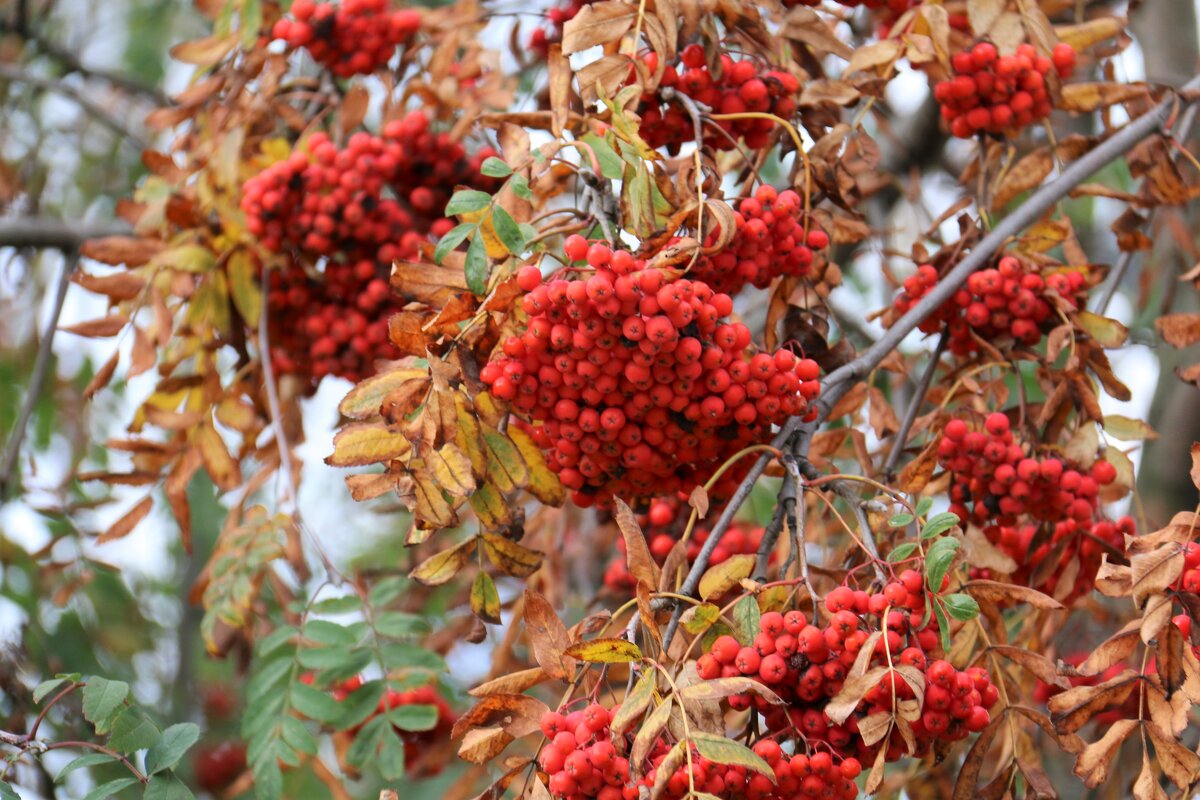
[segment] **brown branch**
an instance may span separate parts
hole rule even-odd
[[[86,240],[106,237],[132,234],[132,228],[126,223],[119,221],[94,222],[68,221],[47,217],[24,217],[18,218],[0,219],[0,248],[8,247],[21,248],[47,248],[68,251],[77,250]]]
[[[905,444],[909,433],[930,386],[939,361],[948,344],[948,334],[943,333],[917,386],[900,427],[895,436],[892,447],[886,460],[883,470],[884,475],[890,478]]]
[[[1040,218],[1071,191],[1108,164],[1125,154],[1146,138],[1162,131],[1177,106],[1177,98],[1173,96],[1131,122],[1087,153],[1062,169],[1057,177],[1044,184],[1011,214],[1006,217],[926,295],[894,324],[880,339],[851,362],[837,369],[825,379],[818,407],[822,418],[857,380],[869,373],[914,329],[953,295],[972,273],[985,266],[1006,243]],[[1196,77],[1184,87],[1184,91],[1200,88],[1200,77]]]
[[[15,64],[0,64],[0,80],[23,83],[40,90],[54,92],[74,102],[88,115],[123,138],[128,140],[139,149],[145,149],[147,144],[143,138],[128,127],[120,118],[98,103],[86,96],[79,90],[63,81],[34,74]]]

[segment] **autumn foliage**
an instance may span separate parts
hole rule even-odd
[[[1106,316],[1114,270],[1084,248],[1102,240],[1120,254],[1149,249],[1151,216],[1196,196],[1195,162],[1175,128],[1195,89],[1108,81],[1129,39],[1115,7],[1041,0],[847,2],[572,1],[519,21],[491,1],[405,6],[386,0],[240,0],[237,15],[212,13],[213,33],[172,50],[196,74],[187,90],[147,120],[165,144],[143,156],[149,174],[120,211],[132,234],[86,242],[82,285],[109,299],[109,316],[70,329],[78,335],[132,337],[87,390],[93,396],[115,377],[155,372],[156,385],[112,450],[130,454],[132,467],[79,475],[81,480],[147,487],[147,496],[100,539],[125,537],[163,496],[190,550],[189,484],[203,471],[224,496],[227,521],[191,592],[211,659],[229,659],[245,682],[237,735],[196,751],[191,782],[181,759],[199,733],[185,726],[133,736],[130,686],[91,675],[43,675],[37,703],[78,696],[100,749],[146,797],[292,797],[306,775],[338,798],[452,772],[449,798],[530,796],[544,800],[790,800],[864,797],[1077,797],[1106,783],[1142,800],[1188,794],[1200,778],[1190,711],[1200,700],[1200,508],[1156,521],[1134,498],[1136,443],[1158,436],[1149,423],[1105,410],[1136,395],[1108,357],[1130,344],[1130,328]],[[376,501],[382,525],[404,541],[393,561],[351,571],[324,550],[341,533],[311,529],[298,502],[304,398],[340,379],[340,420],[333,441],[316,443],[355,501]],[[894,146],[906,133],[894,88],[925,84],[929,140]],[[1200,316],[1181,312],[1155,317],[1158,335],[1174,349],[1200,342]],[[1122,207],[1109,230],[1081,236],[1078,198],[1104,198]],[[446,662],[485,642],[490,656],[476,685],[458,685]],[[894,239],[885,210],[908,203],[924,228]],[[920,175],[942,152],[956,155],[942,197]],[[38,757],[37,726],[0,742],[23,757]],[[1119,190],[1095,176],[1114,163],[1130,175]],[[1200,444],[1190,474],[1200,488]]]

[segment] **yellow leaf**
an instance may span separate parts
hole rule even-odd
[[[643,657],[641,650],[635,643],[623,639],[609,638],[604,638],[583,642],[579,642],[566,649],[565,655],[585,661],[596,663],[627,663],[639,660]]]
[[[496,486],[499,491],[506,493],[525,486],[529,480],[528,468],[519,450],[511,440],[494,428],[486,427],[482,430],[485,447],[487,479]]]
[[[239,464],[230,454],[223,440],[209,422],[193,430],[191,443],[199,449],[206,470],[216,486],[225,491],[234,490],[241,482],[241,473]]]
[[[412,498],[412,508],[419,521],[430,524],[424,527],[445,528],[457,522],[454,509],[447,500],[440,484],[426,468],[425,461],[413,461],[412,468],[413,487]]]
[[[433,476],[444,491],[456,497],[466,497],[477,487],[471,471],[471,464],[467,456],[454,443],[449,442],[425,458]]]
[[[756,556],[749,554],[735,555],[706,571],[699,582],[699,589],[700,597],[705,600],[723,594],[738,584],[743,579],[749,577],[755,566]]]
[[[342,400],[339,406],[340,413],[352,419],[364,419],[379,415],[382,401],[396,389],[410,381],[428,378],[428,369],[407,368],[392,370],[374,375],[353,387]]]
[[[500,613],[501,609],[499,596],[494,581],[486,572],[480,571],[476,576],[470,594],[470,602],[472,610],[476,617],[486,622],[499,625],[501,621]]]
[[[405,456],[411,451],[411,445],[402,435],[391,431],[381,423],[361,423],[349,425],[339,431],[334,438],[334,452],[324,460],[328,465],[343,467],[364,465],[383,462]]]
[[[481,525],[490,530],[497,530],[502,529],[510,525],[512,521],[510,509],[505,497],[491,484],[485,483],[469,496],[469,503],[476,514]]]
[[[527,432],[515,426],[511,426],[505,431],[522,456],[529,470],[529,479],[526,489],[536,498],[547,505],[558,507],[562,505],[566,498],[566,492],[558,478],[557,474],[550,470],[545,460],[544,455],[532,438]]]
[[[507,574],[516,577],[527,577],[537,571],[545,555],[539,551],[528,548],[500,535],[484,532],[482,536],[486,555],[495,566]]]

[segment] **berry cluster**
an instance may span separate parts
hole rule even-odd
[[[652,148],[665,147],[675,155],[683,143],[695,140],[695,128],[692,118],[680,103],[666,101],[662,96],[661,88],[672,89],[711,109],[714,114],[768,113],[789,120],[798,107],[795,96],[800,90],[799,80],[791,73],[773,69],[762,71],[760,65],[751,60],[736,61],[723,53],[719,59],[719,71],[710,70],[704,49],[698,44],[690,44],[681,52],[679,66],[666,66],[657,91],[644,94],[637,113],[641,119],[640,135]],[[740,137],[750,149],[765,148],[776,125],[771,119],[747,118],[706,123],[702,133],[704,146],[717,150],[733,150]],[[644,57],[646,67],[652,72],[657,68],[657,54],[651,53]]]
[[[1176,588],[1182,591],[1200,594],[1200,544],[1189,542],[1183,546],[1185,557],[1184,568],[1177,582]],[[1187,620],[1187,627],[1176,617],[1176,623],[1186,636],[1190,635],[1191,624],[1185,615],[1182,619]]]
[[[761,680],[788,703],[775,707],[757,695],[743,694],[730,697],[730,706],[739,710],[757,707],[770,731],[798,730],[810,747],[822,742],[836,754],[873,762],[880,745],[867,745],[858,734],[858,723],[871,714],[892,709],[894,701],[914,698],[913,688],[896,672],[891,672],[867,691],[856,709],[842,724],[835,724],[824,712],[829,699],[841,690],[849,670],[875,630],[885,632],[875,640],[870,666],[909,665],[925,674],[926,689],[922,716],[913,723],[918,758],[926,754],[934,740],[954,741],[987,727],[998,693],[985,669],[956,670],[947,660],[928,660],[940,640],[935,616],[926,617],[925,578],[909,568],[875,594],[842,586],[827,594],[825,606],[831,616],[824,628],[798,610],[762,614],[759,634],[745,646],[729,635],[719,637],[697,665],[700,678],[709,679],[742,675]],[[885,758],[895,761],[905,754],[903,742],[897,736],[889,745]]]
[[[1105,549],[1123,550],[1123,535],[1134,532],[1132,519],[1124,518],[1114,523],[1099,518],[1099,488],[1116,480],[1116,468],[1109,462],[1099,458],[1089,470],[1081,470],[1060,456],[1029,457],[1015,440],[1007,415],[996,411],[986,418],[983,431],[972,431],[961,418],[949,421],[938,444],[938,462],[951,473],[951,511],[982,526],[984,535],[1022,566],[1015,578],[1027,581],[1038,563],[1056,553],[1056,562],[1064,565],[1078,555],[1080,566],[1074,587],[1065,595],[1072,599],[1090,591]],[[1055,595],[1060,570],[1053,570],[1039,589]],[[1044,524],[1050,535],[1038,537]],[[1032,518],[1033,524],[1020,524],[1023,518]]]
[[[1014,55],[1001,56],[994,45],[987,41],[978,43],[970,50],[957,53],[951,58],[954,77],[940,82],[934,88],[935,97],[940,104],[942,117],[949,123],[952,134],[961,138],[969,138],[978,133],[1012,136],[1031,123],[1049,116],[1052,106],[1046,77],[1053,68],[1061,79],[1068,77],[1075,67],[1076,52],[1069,44],[1061,43],[1055,46],[1050,57],[1039,55],[1031,44],[1021,44]]]
[[[738,523],[726,530],[713,550],[708,564],[715,566],[727,560],[734,555],[756,553],[764,535],[764,528]],[[624,538],[618,538],[617,545],[620,555],[614,557],[607,566],[604,577],[604,583],[610,589],[627,594],[636,588],[636,581],[628,570]],[[662,531],[648,535],[648,544],[651,555],[661,566],[679,538],[677,534]],[[697,528],[688,541],[687,556],[689,562],[694,562],[709,536],[708,529]]]
[[[693,749],[691,769],[685,760],[666,781],[663,796],[676,800],[687,796],[693,782],[697,791],[729,800],[806,800],[810,798],[824,798],[828,800],[851,800],[859,795],[854,780],[862,771],[861,763],[854,756],[835,761],[834,755],[825,750],[788,756],[776,741],[766,738],[755,743],[751,749],[765,761],[772,771],[774,779],[739,766],[719,764],[702,757]],[[644,782],[653,786],[667,753],[664,747],[663,752],[654,754],[651,759],[652,766]]]
[[[292,19],[280,19],[271,31],[274,38],[284,40],[291,49],[306,48],[314,60],[322,64],[337,76],[345,78],[355,75],[372,73],[387,64],[398,47],[412,38],[421,24],[420,13],[411,9],[388,11],[387,0],[343,0],[340,4],[318,3],[313,0],[295,0],[291,7]]]
[[[765,289],[777,276],[802,276],[808,273],[814,259],[814,251],[824,250],[829,244],[829,236],[809,220],[807,226],[801,198],[793,189],[779,192],[769,185],[761,185],[753,196],[741,199],[735,209],[736,231],[732,240],[718,253],[699,258],[690,271],[689,276],[706,283],[715,291],[734,295],[748,284]],[[711,247],[719,236],[719,230],[708,235],[704,246]]]
[[[539,766],[549,775],[548,788],[555,797],[576,800],[599,798],[603,800],[622,800],[631,780],[630,762],[620,755],[611,740],[609,727],[611,716],[609,710],[594,702],[583,709],[564,714],[554,711],[545,713],[540,722],[542,732],[549,740],[538,755]]]
[[[1002,256],[995,267],[978,271],[969,277],[966,286],[955,293],[950,300],[920,324],[920,331],[934,333],[946,327],[951,352],[965,357],[981,349],[980,341],[995,343],[999,339],[1007,337],[1027,346],[1037,345],[1044,332],[1059,322],[1054,312],[1056,303],[1065,303],[1068,308],[1081,308],[1086,295],[1087,279],[1083,272],[1073,270],[1044,274],[1037,265],[1025,262],[1013,256]],[[904,281],[903,290],[894,300],[896,314],[905,314],[938,283],[937,270],[926,263]]]
[[[517,282],[526,293],[521,303],[530,320],[523,335],[509,337],[480,373],[495,397],[508,401],[517,412],[541,423],[531,431],[564,485],[575,491],[574,502],[586,506],[615,494],[627,497],[659,496],[689,490],[706,479],[727,458],[750,443],[763,441],[786,417],[805,414],[819,391],[817,364],[787,351],[755,353],[747,326],[720,321],[732,312],[732,299],[701,282],[683,279],[670,282],[630,253],[572,235],[564,244],[567,261],[587,263],[545,283],[534,266],[521,268]]]
[[[549,8],[546,13],[546,26],[537,28],[532,32],[529,42],[529,48],[538,59],[545,59],[551,44],[561,42],[565,24],[576,16],[583,8],[595,0],[566,0],[562,4]]]
[[[388,337],[388,317],[401,303],[390,292],[388,280],[393,259],[414,257],[420,244],[445,233],[454,223],[440,217],[451,189],[461,182],[491,189],[490,179],[479,177],[479,164],[495,151],[485,148],[473,156],[445,133],[434,133],[424,112],[414,112],[386,124],[382,137],[358,132],[341,149],[324,133],[314,134],[288,158],[276,163],[244,183],[241,205],[247,216],[247,228],[268,250],[290,256],[287,268],[270,272],[268,288],[269,317],[273,364],[278,374],[297,374],[309,378],[313,386],[328,373],[357,381],[371,374],[374,360],[396,356]]]

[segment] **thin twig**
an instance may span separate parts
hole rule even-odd
[[[14,480],[22,442],[29,422],[40,398],[49,374],[53,353],[53,343],[72,275],[78,265],[79,255],[77,250],[71,249],[65,253],[51,312],[40,341],[28,389],[13,429],[9,435],[0,466],[0,496],[7,497],[11,488],[19,481]]]
[[[802,488],[803,484],[797,458],[785,459],[785,466],[799,490],[797,499],[794,505],[794,515],[791,521],[792,544],[794,555],[798,560],[800,573],[813,605],[814,620],[817,612],[818,602],[818,596],[812,583],[809,568],[806,535],[806,505]]]
[[[872,561],[872,565],[880,585],[886,584],[886,576],[880,564],[881,560],[879,550],[862,504],[858,497],[845,497],[851,506],[859,525],[861,539],[868,554]]]
[[[1177,104],[1174,95],[1132,122],[1062,170],[1057,177],[1040,187],[1012,213],[999,222],[937,285],[906,313],[876,342],[865,350],[853,361],[837,369],[826,378],[818,406],[822,418],[857,380],[869,373],[914,329],[953,295],[972,273],[985,266],[1006,243],[1040,218],[1073,189],[1149,136],[1161,132]],[[1200,76],[1188,82],[1183,91],[1200,88]]]
[[[127,127],[121,119],[106,108],[88,97],[76,88],[62,81],[33,74],[17,65],[9,64],[0,64],[0,80],[4,80],[23,83],[41,90],[55,92],[74,102],[87,114],[120,136],[128,140],[139,149],[145,149],[148,145],[143,138]]]
[[[796,484],[790,471],[785,475],[772,518],[766,527],[761,541],[757,551],[756,562],[753,576],[756,581],[762,582],[766,580],[769,558],[775,547],[786,521],[790,516],[792,512],[791,506],[796,502]]]
[[[939,361],[948,344],[948,334],[943,332],[924,372],[908,407],[883,468],[884,475],[890,478],[906,442],[909,433],[930,386]]]

